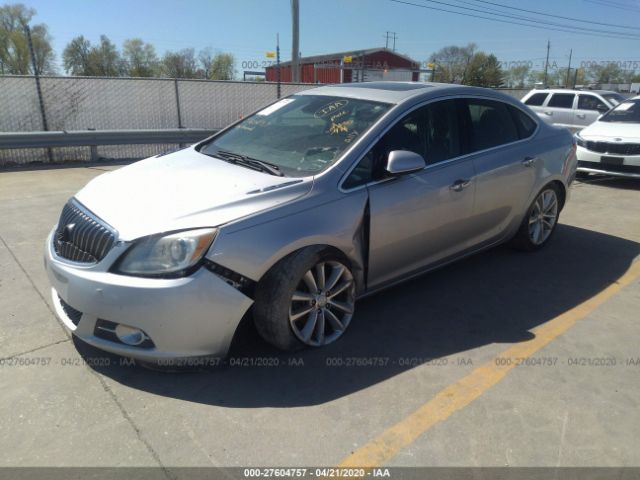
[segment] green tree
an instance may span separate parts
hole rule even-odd
[[[71,40],[64,49],[63,54],[63,62],[65,70],[72,75],[77,76],[89,76],[94,75],[90,63],[90,59],[91,45],[89,41],[82,36],[78,36]]]
[[[234,78],[235,70],[234,68],[235,62],[234,56],[229,53],[217,53],[214,57],[211,66],[211,70],[208,77],[213,80],[231,80]]]
[[[503,73],[498,60],[496,56],[492,54],[488,55],[483,52],[477,52],[470,59],[464,78],[463,83],[467,85],[496,88],[502,86]]]
[[[123,47],[123,61],[125,69],[125,74],[132,77],[151,77],[157,74],[158,61],[154,46],[137,38],[125,40]]]
[[[26,30],[36,11],[21,4],[8,4],[0,7],[0,73],[7,74],[17,74],[22,75],[35,73],[32,66]],[[39,74],[48,74],[55,73],[54,61],[55,57],[51,44],[51,38],[46,24],[37,24],[30,27],[36,66]]]
[[[118,76],[123,72],[123,67],[119,52],[114,44],[110,41],[106,35],[100,35],[100,44],[92,48],[89,52],[89,64],[92,75],[99,76],[104,76],[111,77]]]
[[[587,77],[591,82],[599,84],[612,83],[624,83],[626,78],[624,71],[615,63],[611,62],[612,63],[600,64],[594,64],[588,68],[586,73]]]

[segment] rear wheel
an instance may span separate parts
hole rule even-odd
[[[551,184],[544,187],[535,199],[528,210],[518,231],[513,240],[513,244],[516,248],[527,251],[536,250],[545,246],[555,230],[558,220],[560,211],[559,194],[558,189],[555,185]]]
[[[327,250],[311,246],[282,259],[260,282],[256,292],[254,318],[258,331],[264,339],[275,346],[284,350],[295,350],[309,346],[320,347],[333,342],[342,336],[349,325],[353,316],[355,303],[355,282],[347,261]]]

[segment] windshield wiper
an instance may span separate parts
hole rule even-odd
[[[243,155],[231,152],[221,150],[217,150],[214,155],[228,162],[261,171],[276,176],[285,176],[280,170],[278,166],[267,162]]]

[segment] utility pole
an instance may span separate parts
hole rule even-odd
[[[572,55],[572,48],[570,51],[568,68],[567,69],[567,73],[566,78],[565,87],[568,88],[570,80],[571,65]]]
[[[277,36],[276,57],[276,70],[277,92],[277,98],[280,99],[281,95],[281,76],[280,57],[279,34],[278,32]]]
[[[300,82],[299,59],[299,0],[291,0],[292,28],[292,62],[291,66],[292,72],[292,82]]]
[[[544,87],[546,87],[547,86],[548,74],[549,52],[550,54],[550,40],[548,40],[546,57],[544,75]]]

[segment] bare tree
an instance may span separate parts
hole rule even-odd
[[[464,83],[468,67],[476,51],[476,44],[471,43],[463,47],[453,45],[445,47],[430,56],[430,62],[436,64],[436,72],[434,76],[435,80],[446,83]]]
[[[174,52],[166,52],[162,60],[162,71],[163,75],[172,78],[198,78],[198,72],[197,63],[195,58],[194,49],[190,48]]]
[[[214,59],[214,53],[212,47],[206,47],[199,52],[198,57],[199,62],[202,69],[203,70],[203,74],[205,78],[210,78],[211,73]]]

